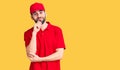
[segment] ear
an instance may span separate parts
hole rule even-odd
[[[45,11],[45,16],[47,16],[46,12]]]
[[[47,16],[46,12],[45,15],[46,16]]]

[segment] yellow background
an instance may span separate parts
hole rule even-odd
[[[31,20],[29,10],[29,6],[33,3],[37,1],[38,3],[38,1],[43,3],[45,7],[47,15],[47,20],[51,22],[53,24],[58,26],[62,28],[65,40],[66,46],[66,48],[64,56],[61,62],[61,69],[64,70],[120,70],[120,1],[118,0],[1,0],[0,3],[0,70],[28,70],[29,68],[29,61],[26,56],[24,43],[23,36],[24,32],[28,29],[33,26],[34,22]]]

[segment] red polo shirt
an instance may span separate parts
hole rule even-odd
[[[52,54],[55,53],[55,52],[57,48],[65,48],[64,37],[63,39],[62,31],[59,27],[52,25],[48,22],[47,21],[48,25],[47,27],[44,31],[40,30],[37,34],[36,36],[37,40],[36,38],[37,46],[37,50],[36,54],[41,57],[44,57]],[[60,70],[60,60],[55,60],[57,61],[42,62],[31,62],[30,66],[30,70]],[[25,45],[27,46],[29,43],[31,39],[32,35],[33,27],[32,28],[28,30],[24,33],[24,37]]]

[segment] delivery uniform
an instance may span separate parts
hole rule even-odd
[[[36,54],[40,57],[45,57],[50,55],[54,53],[55,53],[57,48],[64,48],[65,50],[65,46],[64,39],[62,34],[62,30],[58,27],[53,25],[48,22],[47,21],[48,26],[47,27],[44,31],[40,30],[38,32],[36,36],[36,40],[37,48]],[[52,61],[44,62],[46,61],[42,62],[31,62],[30,66],[30,70],[60,70],[60,60],[55,60],[57,61]],[[24,34],[24,39],[26,47],[27,47],[27,46],[30,42],[32,36],[33,28],[33,26],[31,29],[27,30]]]

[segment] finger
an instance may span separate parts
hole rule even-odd
[[[38,25],[40,28],[42,24],[39,20],[36,25]]]
[[[35,58],[37,55],[32,53],[31,56],[32,54]]]
[[[34,53],[30,53],[32,56],[36,57],[39,56]]]
[[[40,29],[40,25],[36,24],[35,25],[34,27],[37,29]]]
[[[30,61],[33,62],[33,58],[29,58]]]
[[[42,24],[41,21],[37,21],[37,24]]]
[[[32,62],[36,62],[36,60],[33,56],[33,58],[30,58],[31,63]]]
[[[37,29],[39,29],[39,26],[36,26]]]
[[[29,58],[33,58],[35,56],[31,55],[28,55]]]
[[[30,57],[34,57],[34,54],[32,53],[28,53],[29,58]]]

